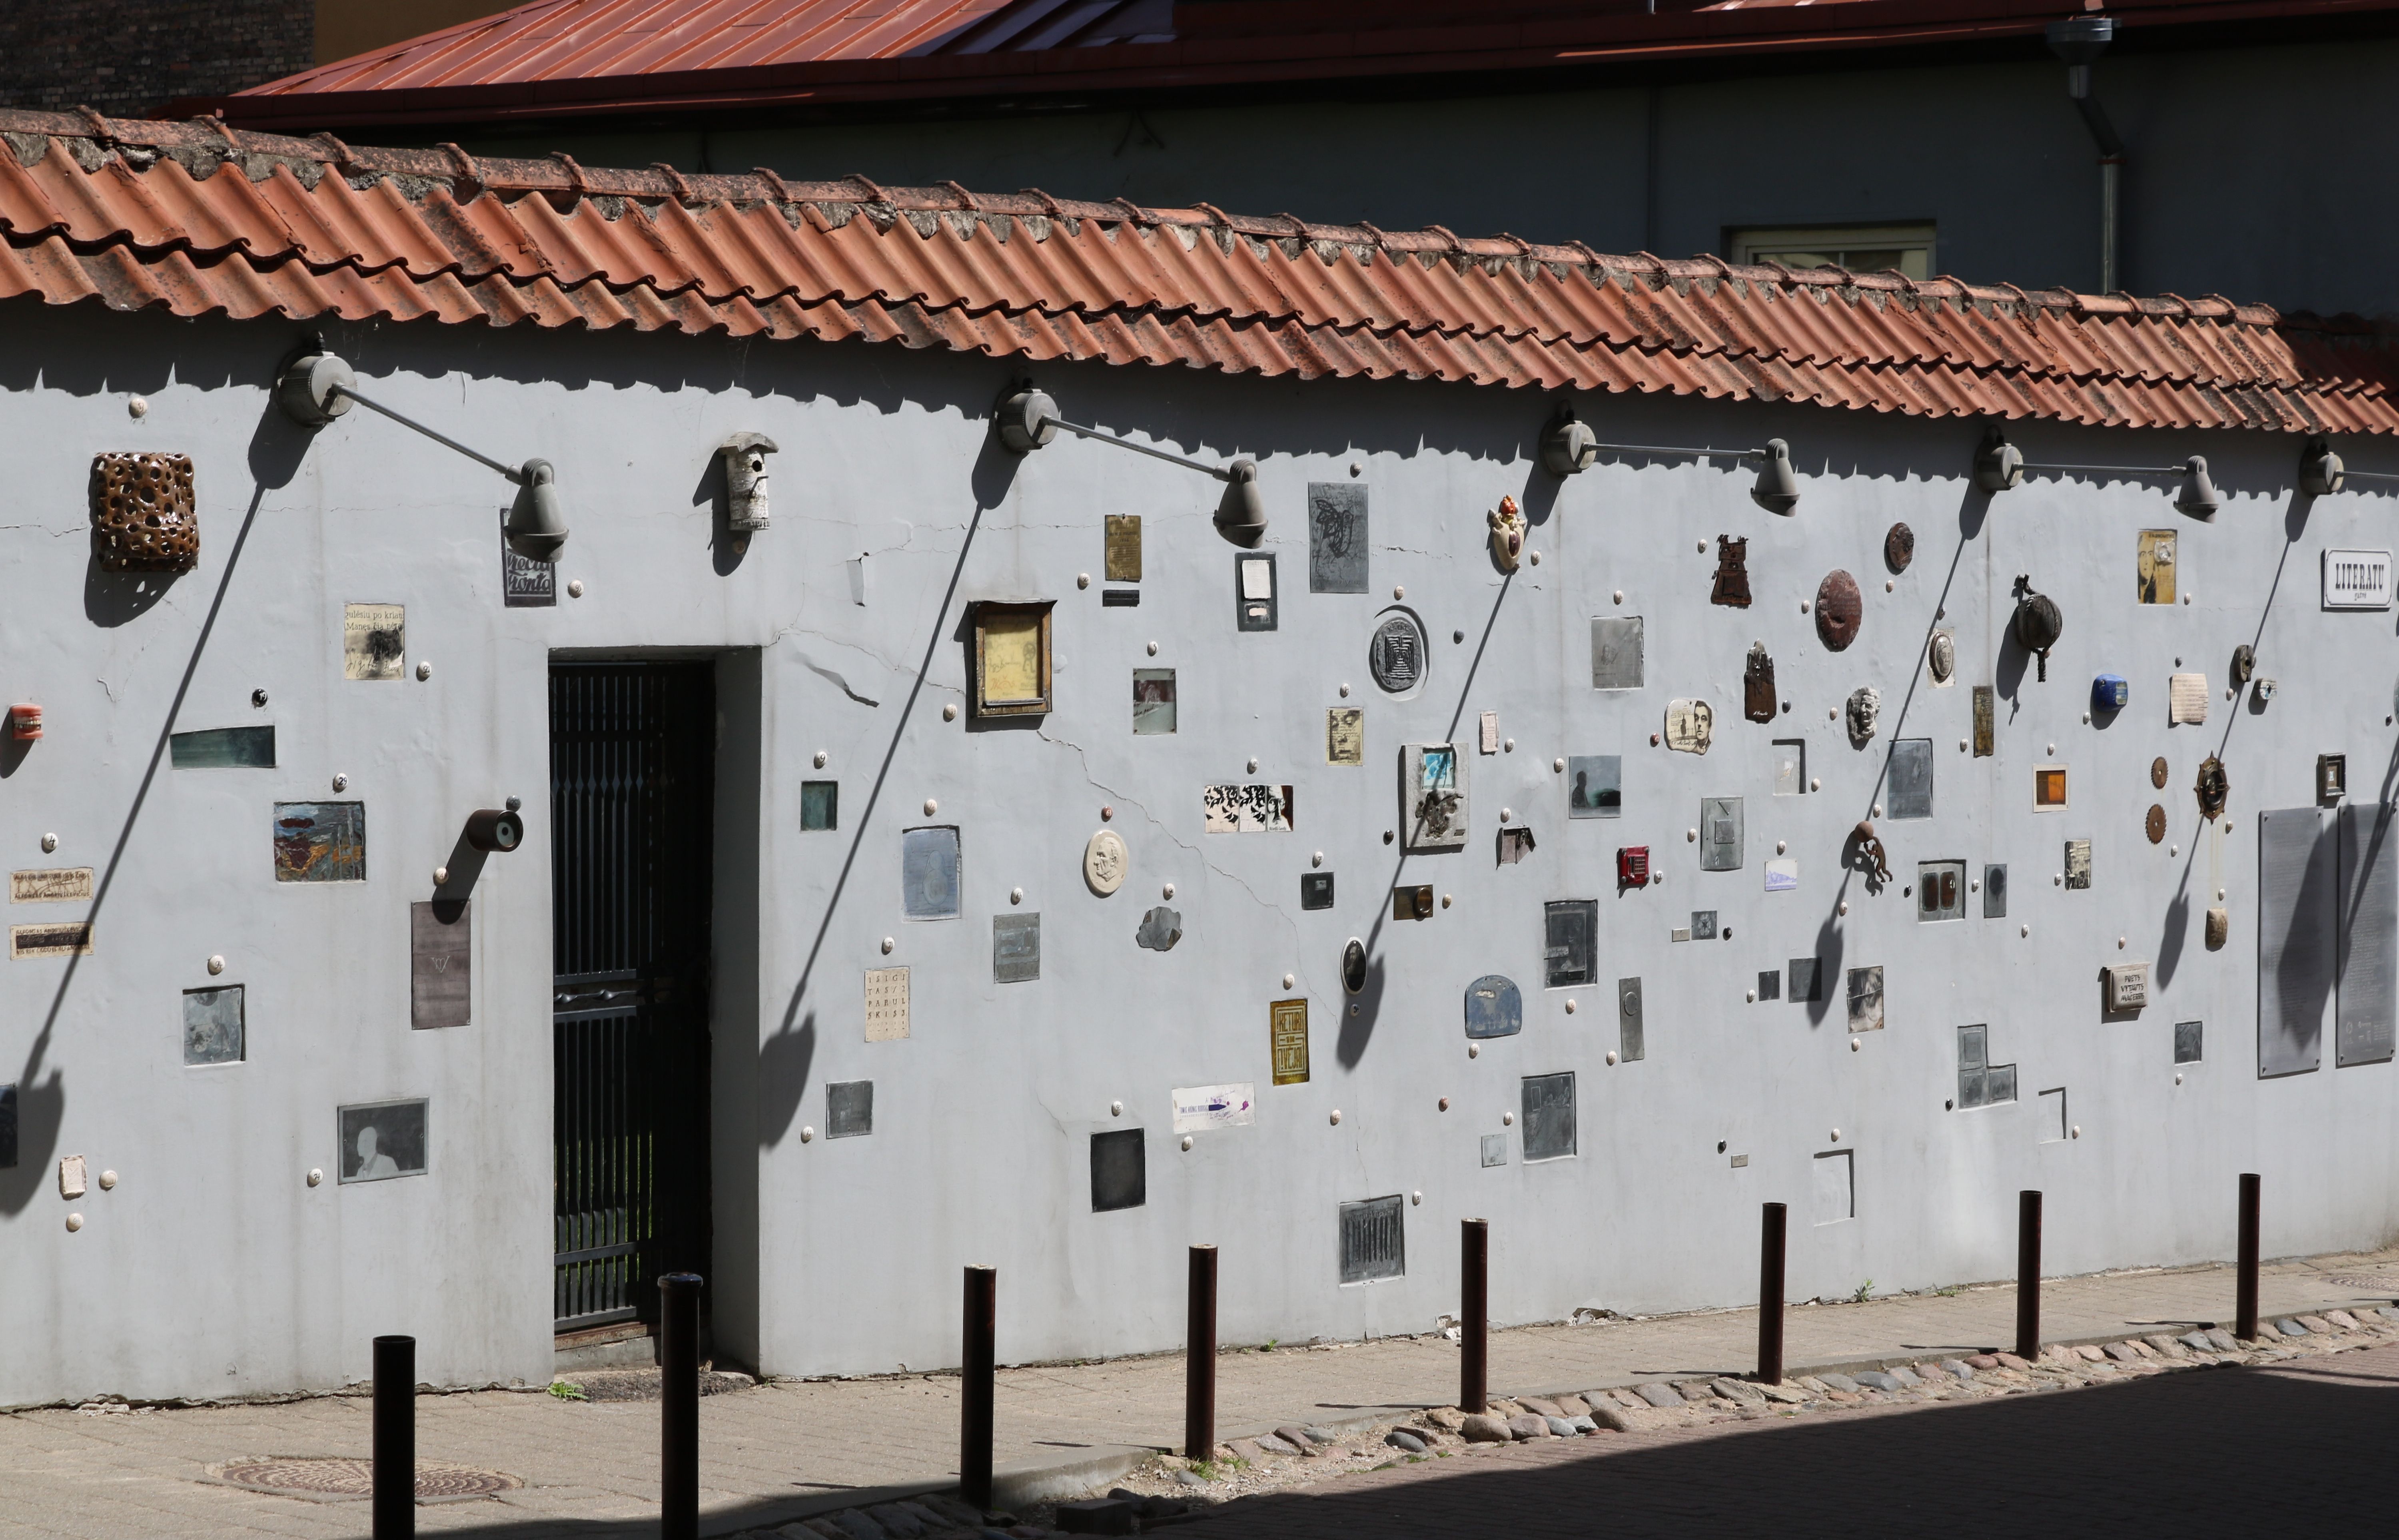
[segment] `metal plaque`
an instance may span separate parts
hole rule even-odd
[[[428,1168],[427,1102],[422,1099],[338,1107],[339,1183],[359,1182],[426,1174]]]
[[[1090,1141],[1091,1207],[1095,1213],[1138,1208],[1145,1204],[1145,1142],[1143,1129],[1126,1128],[1092,1133]]]
[[[528,559],[509,547],[506,540],[506,525],[510,510],[505,506],[497,511],[502,537],[499,547],[504,607],[554,607],[558,601],[554,563]]]
[[[1704,871],[1738,871],[1744,863],[1745,839],[1744,804],[1742,798],[1702,798],[1700,814],[1701,868]]]
[[[1956,1105],[1963,1110],[2016,1101],[2016,1066],[1992,1064],[1987,1061],[1987,1024],[1959,1027],[1959,1087]]]
[[[1746,657],[1744,675],[1744,715],[1748,720],[1762,723],[1773,722],[1778,713],[1778,699],[1773,661],[1761,642],[1753,644]]]
[[[1522,1030],[1522,1004],[1520,991],[1511,979],[1496,974],[1480,977],[1468,986],[1464,999],[1465,1034],[1471,1039],[1513,1036]]]
[[[1887,531],[1884,550],[1887,566],[1894,574],[1904,572],[1911,563],[1915,553],[1916,539],[1911,528],[1905,522],[1896,522]]]
[[[1773,794],[1779,796],[1806,794],[1808,790],[1805,740],[1776,740],[1773,745],[1774,787]]]
[[[197,730],[169,736],[170,763],[175,769],[224,768],[276,768],[275,727],[266,725]]]
[[[1344,1203],[1339,1206],[1340,1281],[1345,1284],[1404,1276],[1403,1196],[1397,1194],[1361,1202]]]
[[[1310,591],[1323,593],[1363,593],[1368,591],[1368,515],[1366,488],[1362,484],[1311,482],[1307,487],[1309,524]]]
[[[2176,601],[2176,560],[2177,532],[2170,530],[2145,530],[2138,532],[2136,552],[2136,601],[2142,604],[2172,604]]]
[[[1413,692],[1423,681],[1427,663],[1424,630],[1412,615],[1392,611],[1380,619],[1370,643],[1368,668],[1378,687],[1389,695],[1404,696]]]
[[[1264,831],[1290,831],[1293,826],[1294,789],[1289,785],[1252,784],[1226,784],[1202,787],[1203,831],[1211,834]]]
[[[1692,940],[1712,940],[1719,939],[1719,915],[1717,910],[1691,911],[1689,924],[1686,930],[1687,938]]]
[[[1142,668],[1132,670],[1132,731],[1136,736],[1171,735],[1176,731],[1176,678],[1174,669]]]
[[[1919,862],[1917,882],[1918,922],[1937,922],[1963,919],[1967,881],[1963,860]]]
[[[1593,983],[1596,976],[1596,900],[1560,900],[1545,904],[1544,988],[1558,988]]]
[[[1636,690],[1644,687],[1645,632],[1643,616],[1594,617],[1592,622],[1592,682],[1593,690]]]
[[[1885,1024],[1884,999],[1884,971],[1881,966],[1848,969],[1847,979],[1848,1025],[1850,1032],[1859,1033],[1882,1030]]]
[[[1037,980],[1040,976],[1040,913],[995,915],[993,922],[993,981],[1002,983]]]
[[[1529,1162],[1571,1156],[1577,1153],[1575,1109],[1575,1074],[1570,1072],[1524,1077],[1521,1084],[1522,1136],[1524,1159]]]
[[[931,826],[904,830],[902,837],[902,863],[901,877],[904,915],[911,920],[934,920],[958,917],[959,912],[961,852],[959,829],[956,826]]]
[[[2064,864],[2064,887],[2068,890],[2088,890],[2092,885],[2092,841],[2085,839],[2065,841]]]
[[[1822,999],[1823,966],[1817,958],[1791,958],[1787,965],[1787,997],[1793,1003],[1815,1003]]]
[[[1766,970],[1757,974],[1756,999],[1761,1002],[1779,999],[1782,993],[1782,976],[1780,970]]]
[[[826,1085],[827,1138],[862,1137],[872,1134],[874,1084],[870,1079],[847,1082],[833,1082]]]
[[[1645,1057],[1644,1019],[1644,992],[1641,978],[1619,979],[1616,986],[1619,1007],[1620,1035],[1620,1060],[1625,1062],[1638,1061]]]
[[[2399,854],[2394,854],[2393,809],[2385,804],[2343,804],[2336,813],[2340,902],[2336,1044],[2337,1066],[2389,1061],[2394,1054],[2394,1027],[2399,1027],[2399,998],[2394,998],[2399,948]]]
[[[1712,744],[1713,709],[1706,700],[1693,698],[1676,698],[1670,701],[1663,723],[1663,742],[1672,750],[1705,755]]]
[[[1360,765],[1363,763],[1362,708],[1332,708],[1326,711],[1326,761],[1327,764]]]
[[[1331,872],[1312,871],[1301,873],[1301,906],[1304,911],[1329,910],[1335,906],[1335,874]]]
[[[1139,582],[1143,575],[1142,516],[1108,514],[1105,516],[1105,579],[1110,582]]]
[[[2316,794],[2319,802],[2328,804],[2340,802],[2347,794],[2346,755],[2338,753],[2326,753],[2316,756]]]
[[[832,781],[803,781],[801,790],[801,831],[833,831],[838,829],[838,783]]]
[[[864,974],[864,1042],[904,1040],[911,1035],[909,968],[905,966],[868,969]]]
[[[1479,1145],[1480,1165],[1485,1169],[1503,1167],[1507,1164],[1507,1137],[1503,1132],[1481,1135]]]
[[[273,859],[277,882],[332,882],[366,880],[363,803],[281,803],[274,805]]]
[[[2198,1020],[2175,1022],[2174,1032],[2174,1062],[2177,1064],[2202,1062],[2203,1023]]]
[[[2393,591],[2392,554],[2389,550],[2327,549],[2322,555],[2322,607],[2331,610],[2379,610],[2392,607]]]
[[[344,635],[344,672],[346,679],[363,681],[397,681],[404,676],[404,609],[400,604],[374,603],[351,603],[345,606]]]
[[[1621,756],[1573,756],[1568,759],[1569,801],[1568,814],[1571,818],[1614,818],[1621,816]]]
[[[2154,788],[2162,789],[2166,784],[2170,772],[2168,763],[2164,757],[2161,756],[2154,759],[2150,769],[2149,777]]]
[[[1138,607],[1141,601],[1140,589],[1134,588],[1107,588],[1103,590],[1102,599],[1103,607]]]
[[[1977,685],[1972,687],[1972,752],[1974,757],[1991,757],[1995,752],[1995,692],[1992,686]]]
[[[1890,779],[1886,803],[1889,817],[1895,820],[1931,818],[1933,814],[1933,747],[1931,738],[1893,739],[1889,774]]]
[[[412,1027],[417,1029],[468,1026],[471,1019],[471,903],[468,900],[438,900],[410,904]]]
[[[1983,917],[1987,918],[2004,918],[2007,913],[2007,866],[2003,864],[1986,864],[1984,869],[1983,885]]]
[[[1279,625],[1279,588],[1275,553],[1241,554],[1234,558],[1237,631],[1275,631]]]
[[[1394,920],[1429,920],[1434,912],[1433,890],[1430,885],[1394,887],[1392,894],[1393,901],[1392,916]]]
[[[2333,866],[2322,846],[2330,811],[2310,806],[2259,813],[2257,1004],[2258,1073],[2262,1078],[2319,1069],[2324,1021],[2335,991],[2339,891]]]
[[[22,870],[12,871],[10,901],[15,903],[90,901],[94,892],[94,872],[88,868]]]
[[[1815,601],[1815,626],[1821,641],[1829,651],[1840,652],[1850,646],[1857,637],[1862,620],[1862,599],[1855,580],[1845,571],[1837,569],[1826,575],[1820,585]]]
[[[2145,817],[2144,827],[2148,841],[2153,844],[2162,842],[2167,831],[2167,816],[2162,804],[2153,804]]]
[[[1717,540],[1718,559],[1711,598],[1711,603],[1733,607],[1749,607],[1752,601],[1745,564],[1747,539],[1719,535]]]
[[[1927,649],[1927,668],[1931,683],[1938,688],[1945,688],[1954,684],[1956,676],[1956,644],[1954,628],[1938,628],[1931,633]]]
[[[1154,907],[1145,912],[1136,933],[1136,943],[1143,948],[1163,952],[1172,950],[1183,936],[1179,912],[1163,905]]]
[[[1498,865],[1519,864],[1535,850],[1537,844],[1533,831],[1525,825],[1501,827],[1497,832],[1496,853]]]
[[[246,1054],[246,987],[238,984],[183,992],[183,1063],[187,1066],[204,1066],[242,1062]]]
[[[1467,840],[1471,813],[1468,794],[1468,759],[1456,744],[1406,745],[1402,752],[1401,820],[1405,832],[1403,848],[1410,853],[1462,849]]]
[[[1272,1002],[1269,1013],[1272,1083],[1277,1086],[1306,1083],[1309,1077],[1310,1061],[1308,1003],[1305,998]]]

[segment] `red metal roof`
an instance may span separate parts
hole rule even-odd
[[[1627,257],[1431,230],[1410,234],[1169,209],[838,182],[582,168],[570,158],[478,161],[458,150],[355,150],[329,135],[304,141],[223,128],[0,110],[0,298],[200,316],[373,318],[888,342],[1021,358],[1179,365],[1264,375],[1388,377],[1821,404],[1930,416],[2036,417],[2102,425],[2399,432],[2399,323],[2293,317],[2224,300],[2081,295],[1868,274]]]
[[[981,99],[1192,90],[1262,84],[1332,86],[1383,77],[1481,74],[1522,79],[1563,70],[1844,50],[2036,41],[2048,22],[2074,9],[2072,0],[1662,0],[1654,12],[1626,0],[1228,0],[1176,6],[1169,0],[538,0],[208,102],[238,125],[307,129],[413,122],[506,122],[629,112],[728,112],[775,106],[806,110],[867,101],[971,102]],[[2123,46],[2192,27],[2271,21],[2284,41],[2310,22],[2399,12],[2399,0],[2113,0]]]

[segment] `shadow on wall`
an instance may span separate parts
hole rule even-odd
[[[806,1089],[817,1043],[816,1014],[811,1010],[801,1019],[795,1031],[788,1021],[761,1046],[758,1079],[761,1091],[761,1142],[771,1148],[780,1144],[795,1117]]]

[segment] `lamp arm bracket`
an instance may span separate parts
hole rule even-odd
[[[1598,443],[1592,447],[1599,453],[1684,455],[1704,458],[1725,458],[1746,460],[1769,458],[1765,449],[1723,450],[1705,448],[1630,444]]]
[[[465,455],[497,472],[513,483],[522,484],[520,468],[507,466],[430,427],[359,393],[346,385],[333,385],[326,393],[346,398]]]
[[[1109,443],[1127,450],[1204,473],[1219,480],[1230,480],[1230,472],[1227,468],[1209,465],[1151,447],[1094,428],[1050,416],[1046,421],[1082,438]]]
[[[2157,477],[2178,476],[2185,474],[2188,467],[2184,466],[2148,466],[2037,463],[2026,462],[2020,467],[2026,471],[2081,472],[2106,473],[2128,476]]]

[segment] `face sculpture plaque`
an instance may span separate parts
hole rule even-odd
[[[1849,736],[1854,747],[1863,748],[1875,735],[1877,725],[1880,701],[1878,689],[1871,686],[1858,688],[1849,698],[1847,708],[1847,723]]]
[[[1092,835],[1087,844],[1083,864],[1086,883],[1095,894],[1104,897],[1111,895],[1122,885],[1129,868],[1129,852],[1125,843],[1114,831],[1103,829]]]

